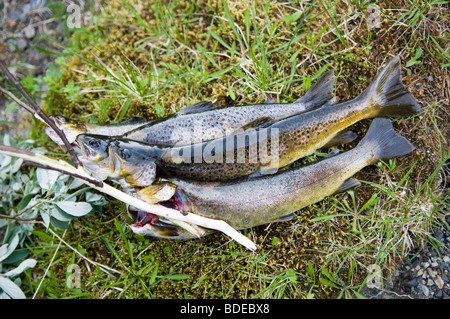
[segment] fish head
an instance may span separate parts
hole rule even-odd
[[[116,175],[122,177],[126,186],[133,187],[146,187],[152,184],[155,178],[157,166],[155,162],[156,159],[153,154],[151,145],[142,145],[139,143],[129,140],[114,139],[109,146],[109,151],[111,170],[115,172]]]
[[[74,143],[79,135],[84,134],[87,132],[87,128],[85,123],[83,123],[63,117],[64,116],[51,116],[56,126],[62,131],[63,131],[69,143]],[[58,141],[57,144],[59,145]]]
[[[89,171],[96,177],[103,180],[111,176],[114,171],[110,161],[109,150],[109,142],[110,138],[103,136],[86,134],[82,134],[77,137],[76,142],[81,151],[80,160],[85,168]]]
[[[184,229],[151,213],[140,210],[135,210],[128,205],[127,210],[129,217],[133,220],[134,224],[129,225],[130,229],[136,234],[143,236],[148,236],[158,238],[179,240],[196,238],[196,236]],[[207,233],[212,232],[205,229]]]
[[[77,136],[86,132],[86,125],[82,123],[66,118],[62,116],[50,116],[57,128],[63,132],[66,137],[68,142],[73,146],[75,144]],[[58,134],[50,127],[43,129],[47,135],[59,146],[65,151],[67,151],[64,143]]]

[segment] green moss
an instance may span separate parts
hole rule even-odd
[[[157,118],[158,106],[168,115],[189,104],[203,100],[214,100],[218,105],[247,104],[263,101],[267,95],[276,96],[280,102],[291,102],[303,94],[303,80],[328,64],[338,70],[336,95],[342,99],[354,98],[367,86],[388,54],[398,54],[404,50],[405,42],[395,40],[402,26],[393,27],[395,19],[383,22],[383,28],[370,36],[370,50],[367,44],[370,30],[358,23],[348,23],[352,45],[341,42],[329,29],[321,35],[322,27],[331,23],[320,5],[313,5],[303,25],[287,22],[283,17],[298,12],[285,5],[269,1],[254,1],[253,8],[250,2],[226,1],[234,22],[239,25],[250,48],[242,47],[232,28],[221,0],[209,0],[193,3],[186,1],[129,2],[136,12],[119,0],[109,2],[98,24],[76,32],[70,42],[71,53],[59,67],[61,76],[57,84],[50,81],[45,106],[49,112],[80,120],[107,123],[118,118],[125,100],[132,99],[124,118],[139,115],[151,120]],[[85,256],[97,262],[119,270],[122,274],[105,274],[77,258],[82,268],[83,291],[92,296],[110,298],[144,297],[161,298],[218,298],[271,297],[304,298],[310,293],[319,298],[335,296],[338,290],[319,284],[322,269],[351,280],[348,284],[356,286],[364,280],[366,274],[364,266],[377,262],[377,243],[365,243],[362,236],[371,228],[369,221],[358,230],[353,229],[369,211],[353,215],[343,211],[336,203],[353,202],[348,192],[300,210],[294,221],[257,227],[246,234],[256,242],[259,251],[250,253],[221,234],[214,234],[201,239],[186,241],[171,241],[135,236],[125,225],[129,222],[121,203],[111,202],[101,214],[81,219],[72,225],[64,240],[83,250]],[[395,120],[395,127],[416,145],[419,151],[428,150],[432,138],[431,154],[412,170],[411,183],[421,183],[435,168],[439,140],[430,120],[431,112],[420,120]],[[56,291],[62,296],[74,296],[64,286],[66,269],[74,252],[65,247],[60,252],[61,262],[52,267],[59,285]],[[103,70],[107,67],[124,80],[128,77],[147,85],[142,96],[126,90],[123,85],[114,84]],[[386,170],[373,165],[356,175],[358,179],[386,184]],[[399,160],[399,167],[388,175],[398,181],[417,160],[417,153]],[[353,210],[373,196],[374,188],[364,184],[355,191],[358,200]],[[430,98],[410,85],[417,78],[413,75],[404,77],[404,81],[419,100],[424,101]],[[63,88],[72,82],[80,87],[80,97],[74,101]],[[384,260],[383,269],[387,272],[402,260],[398,254]],[[341,22],[348,18],[346,4],[340,3],[335,9]],[[367,130],[369,121],[362,121],[353,128],[361,138]],[[255,49],[255,60],[242,61],[241,51]],[[255,38],[256,31],[268,50],[266,60]],[[322,222],[310,221],[321,214],[340,215]],[[125,229],[126,241],[122,238],[114,223],[117,218]],[[302,33],[307,34],[282,50],[278,47]],[[349,276],[348,272],[354,259],[362,266]],[[267,69],[256,72],[257,61],[267,64]],[[296,280],[284,278],[287,270],[295,272]],[[235,91],[236,101],[228,95],[231,85]],[[205,48],[214,65],[198,48]],[[343,150],[355,147],[355,142],[342,147]],[[127,244],[132,246],[133,260],[129,255]],[[105,240],[113,246],[115,254],[108,249]],[[218,76],[211,75],[224,70],[229,70]],[[273,244],[273,237],[278,237],[278,244]],[[358,21],[365,21],[362,12]],[[386,9],[389,3],[380,3]],[[251,14],[254,6],[256,17]],[[307,268],[312,265],[313,273]]]

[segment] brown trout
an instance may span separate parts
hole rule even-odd
[[[152,122],[138,117],[127,119],[119,123],[105,125],[99,124],[83,123],[66,118],[62,116],[50,116],[59,129],[63,131],[69,143],[73,143],[76,139],[78,135],[88,132],[91,134],[114,136],[119,136],[125,134],[125,133],[149,123]],[[44,131],[54,142],[64,149],[64,144],[62,141],[52,128],[48,127]]]
[[[273,174],[276,170],[312,153],[317,149],[334,144],[344,143],[354,139],[356,135],[343,131],[361,119],[388,116],[408,116],[420,112],[421,108],[415,99],[402,84],[400,62],[399,57],[394,57],[376,77],[369,87],[355,99],[332,105],[326,105],[316,109],[284,119],[268,123],[217,139],[205,142],[171,147],[155,145],[119,138],[94,137],[87,135],[79,136],[78,141],[81,148],[92,142],[92,139],[103,139],[102,143],[108,145],[109,151],[102,154],[111,158],[97,157],[99,165],[108,164],[112,175],[126,177],[130,186],[149,186],[156,173],[157,166],[170,175],[205,181],[224,181],[247,175]],[[148,178],[145,182],[142,177]]]
[[[389,119],[381,118],[375,118],[372,123],[366,135],[354,149],[332,156],[306,166],[294,168],[280,172],[274,175],[268,175],[257,178],[242,178],[238,180],[223,182],[208,182],[190,181],[177,178],[169,178],[168,181],[176,185],[175,195],[168,202],[160,203],[178,210],[184,214],[193,213],[210,218],[224,220],[236,229],[248,228],[276,221],[288,220],[296,215],[293,213],[302,208],[319,201],[326,197],[349,189],[360,184],[352,176],[365,167],[376,163],[380,160],[384,160],[405,155],[414,150],[414,146],[406,139],[396,134]],[[143,211],[129,215],[137,222],[131,227],[136,233],[154,236],[156,231],[162,237],[180,239],[194,237],[184,231],[170,225],[170,231],[164,235],[164,228],[152,214],[146,215]],[[146,200],[146,194],[141,192],[141,199]]]
[[[333,69],[324,73],[314,85],[303,96],[292,103],[281,104],[269,103],[235,106],[229,106],[220,108],[209,101],[199,102],[186,107],[167,117],[157,120],[147,121],[135,118],[114,125],[102,125],[86,124],[67,119],[61,116],[53,117],[55,123],[63,131],[70,142],[74,141],[79,134],[90,134],[112,136],[121,136],[128,139],[140,141],[152,144],[169,145],[195,143],[213,139],[229,134],[242,127],[246,126],[255,121],[265,121],[281,119],[319,107],[331,100],[334,87]],[[63,144],[57,135],[50,129],[46,129],[46,133],[59,145]]]

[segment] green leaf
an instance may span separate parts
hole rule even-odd
[[[36,177],[39,185],[42,189],[47,190],[51,189],[52,187],[55,183],[60,174],[59,172],[52,170],[48,170],[39,168],[37,169],[36,170]]]
[[[21,289],[12,281],[9,279],[2,276],[0,276],[0,289],[7,295],[12,299],[25,299],[25,296]]]
[[[172,274],[174,275],[170,275],[166,278],[173,280],[184,280],[189,278],[189,275],[185,274]]]
[[[17,246],[19,242],[19,234],[18,236],[17,232],[10,242],[3,244],[0,248],[0,262],[7,258],[15,249]]]
[[[296,21],[300,18],[302,12],[298,11],[297,11],[292,14],[287,16],[282,17],[284,18],[282,19],[289,24],[290,24]]]
[[[14,101],[10,102],[12,103],[9,103],[5,109],[4,114],[6,115],[10,113],[16,108],[18,104]]]
[[[348,216],[348,214],[331,214],[333,215],[329,215],[319,216],[311,219],[312,222],[325,221],[332,219],[336,217],[343,216]]]
[[[322,283],[324,285],[335,288],[338,288],[338,286],[329,280],[325,278],[321,277],[319,279],[320,283]]]
[[[70,215],[79,217],[87,214],[92,211],[92,207],[89,203],[83,202],[63,201],[61,201],[55,204],[65,212],[69,214]]]
[[[164,107],[159,104],[155,104],[154,107],[156,113],[158,117],[163,117],[165,113],[164,111]]]
[[[229,96],[232,98],[233,102],[236,98],[236,96],[232,87],[231,86],[230,84],[228,87]]]
[[[36,264],[37,263],[35,259],[27,259],[23,261],[22,261],[19,266],[14,269],[9,271],[4,274],[3,275],[3,276],[10,277],[14,277],[20,274],[24,271],[30,268],[33,268]]]

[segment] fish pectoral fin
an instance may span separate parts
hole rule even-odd
[[[175,193],[176,189],[176,185],[172,183],[168,182],[164,182],[156,181],[151,185],[147,187],[137,190],[136,192],[139,198],[147,202],[152,204],[160,202],[169,200]]]
[[[329,158],[339,154],[340,152],[340,150],[338,149],[334,149],[330,151],[324,158]]]
[[[289,214],[282,216],[272,221],[273,222],[284,222],[292,220],[292,219],[297,216],[296,215],[295,213],[289,213]]]
[[[176,113],[178,115],[184,115],[198,113],[206,111],[214,110],[218,108],[218,106],[214,104],[210,101],[202,101],[187,106]]]
[[[360,185],[361,183],[355,178],[350,178],[346,180],[335,193],[336,194],[344,192],[350,189]]]
[[[357,138],[357,134],[352,131],[342,131],[344,132],[339,132],[332,137],[323,147],[324,148],[329,148],[333,146],[349,143],[356,139]]]

